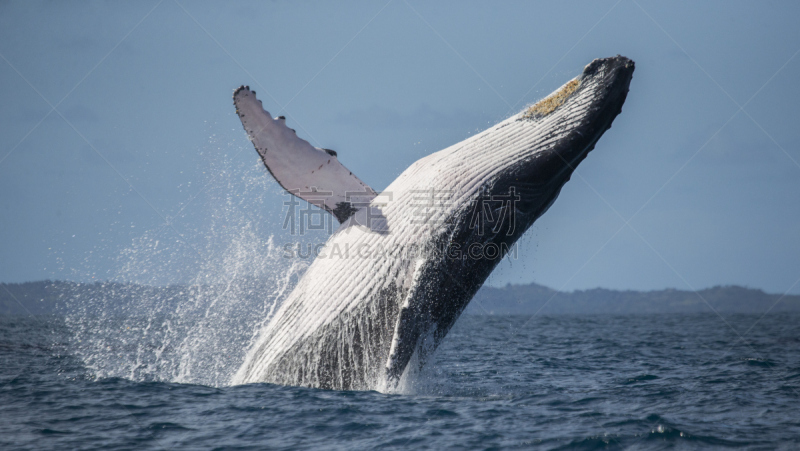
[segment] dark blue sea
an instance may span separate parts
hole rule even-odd
[[[110,370],[97,371],[99,354],[89,361],[79,349],[86,336],[62,317],[0,317],[0,449],[540,449],[800,449],[800,315],[697,315],[503,317],[497,316],[465,316],[460,319],[421,378],[405,393],[340,392],[262,384],[234,386],[179,383],[161,378],[107,376]],[[109,349],[108,359],[146,358],[147,347],[131,342],[136,335],[123,335],[119,350]]]

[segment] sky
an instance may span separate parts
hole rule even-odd
[[[286,115],[288,125],[314,145],[336,150],[341,162],[377,191],[385,188],[414,161],[480,132],[541,98],[580,73],[591,59],[623,54],[637,63],[624,110],[568,183],[554,205],[520,240],[516,255],[504,260],[486,283],[494,285],[535,282],[559,289],[697,289],[734,283],[776,293],[800,294],[800,135],[798,119],[800,64],[800,4],[792,2],[660,2],[645,0],[518,2],[220,2],[158,0],[133,2],[0,2],[0,261],[0,283],[39,280],[133,280],[154,283],[178,283],[254,265],[260,259],[257,250],[299,239],[283,228],[286,197],[261,165],[235,114],[230,95],[239,84],[251,85],[271,115]],[[244,264],[208,264],[219,254]],[[325,241],[323,232],[301,237],[305,241]]]

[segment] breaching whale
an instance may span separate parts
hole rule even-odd
[[[272,118],[247,86],[236,89],[233,96],[238,116],[268,170],[285,190],[332,213],[341,224],[259,335],[231,382],[235,384],[258,382],[347,390],[392,390],[407,373],[420,370],[483,283],[517,239],[550,207],[571,175],[620,112],[627,95],[634,68],[633,61],[619,56],[591,61],[578,76],[542,100],[477,135],[416,161],[379,195],[340,163],[335,151],[313,147],[286,125],[284,117]]]

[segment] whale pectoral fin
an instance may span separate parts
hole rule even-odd
[[[332,213],[339,222],[343,222],[354,213],[368,204],[377,195],[375,191],[357,177],[339,162],[335,151],[313,147],[309,142],[298,137],[294,131],[286,126],[284,117],[272,118],[249,87],[241,86],[235,90],[233,97],[237,113],[250,139],[268,170],[280,185],[290,193]]]

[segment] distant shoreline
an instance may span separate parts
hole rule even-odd
[[[480,290],[467,308],[467,313],[504,315],[513,314],[658,314],[681,313],[743,313],[756,314],[786,312],[800,312],[800,295],[769,294],[762,290],[736,286],[716,286],[695,292],[675,289],[656,290],[652,291],[614,290],[599,288],[562,293],[536,283],[518,285],[508,285],[502,288],[484,287]]]
[[[481,288],[466,309],[465,314],[513,315],[604,314],[621,314],[732,313],[762,314],[767,313],[800,312],[800,295],[769,294],[762,290],[736,286],[718,286],[693,292],[673,289],[646,291],[596,289],[562,292],[534,283],[497,287],[485,286]],[[21,283],[0,283],[0,316],[64,314],[81,305],[82,301],[101,298],[109,300],[123,312],[141,296],[162,296],[177,304],[192,299],[195,288],[183,284],[158,287],[110,282],[82,283],[59,281],[37,281]],[[261,286],[262,290],[269,290],[268,286]]]

